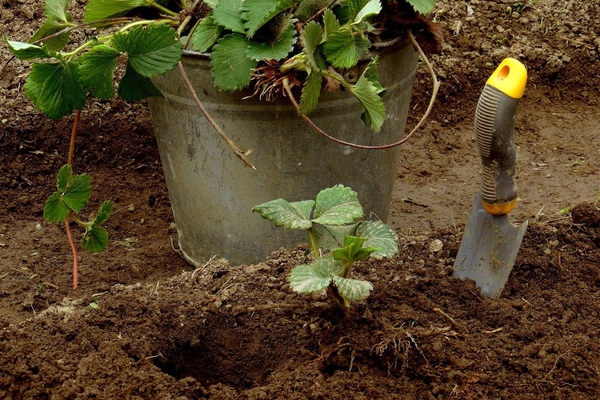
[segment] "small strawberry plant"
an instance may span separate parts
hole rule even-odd
[[[346,308],[350,308],[351,303],[365,299],[373,289],[371,282],[349,278],[353,264],[368,257],[376,259],[391,258],[398,254],[398,238],[395,232],[387,225],[379,221],[360,221],[364,214],[356,193],[346,186],[339,185],[321,191],[314,200],[291,202],[281,199],[274,200],[254,207],[253,211],[258,212],[264,218],[285,229],[305,229],[308,235],[309,247],[315,258],[312,263],[294,267],[288,279],[291,288],[298,293],[311,293],[326,289],[330,295]]]
[[[77,290],[78,280],[78,267],[77,254],[69,225],[72,220],[85,229],[81,243],[81,247],[95,254],[105,249],[108,243],[108,232],[102,225],[109,219],[113,206],[112,201],[105,201],[101,204],[95,217],[87,221],[81,220],[78,215],[86,206],[91,193],[91,178],[88,174],[73,175],[71,166],[67,163],[60,170],[57,176],[56,184],[57,190],[47,199],[44,209],[44,216],[47,221],[53,223],[64,223],[74,256],[73,271],[73,288]]]

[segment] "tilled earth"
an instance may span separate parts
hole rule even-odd
[[[129,398],[134,399],[206,398],[215,399],[496,399],[594,399],[600,396],[599,318],[600,308],[600,111],[600,5],[593,0],[518,2],[441,0],[433,17],[441,26],[445,41],[442,54],[430,57],[443,86],[427,125],[403,150],[390,222],[400,235],[401,254],[391,261],[359,263],[354,276],[373,282],[373,294],[346,315],[325,297],[295,295],[285,281],[291,268],[302,262],[303,248],[278,250],[262,264],[234,266],[216,258],[194,270],[179,257],[168,197],[146,105],[129,105],[117,100],[92,104],[83,113],[74,169],[93,175],[92,211],[106,197],[116,202],[115,214],[107,225],[112,240],[107,251],[98,255],[80,254],[80,288],[71,289],[71,254],[62,226],[46,224],[42,216],[43,202],[53,190],[55,173],[66,160],[72,118],[50,123],[21,93],[28,64],[12,61],[0,77],[0,398],[17,399]],[[529,83],[516,120],[520,200],[514,218],[531,222],[511,276],[500,299],[483,298],[472,283],[452,279],[452,268],[478,179],[478,163],[472,129],[475,104],[485,80],[499,62],[507,56],[518,58],[529,68]],[[26,40],[41,23],[42,3],[33,0],[1,0],[0,33],[16,40]],[[419,68],[409,125],[416,123],[429,100],[430,82],[426,68]],[[0,63],[9,58],[6,48],[0,45]]]

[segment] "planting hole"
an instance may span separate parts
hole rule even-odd
[[[239,390],[251,388],[264,384],[268,376],[283,364],[296,356],[289,347],[287,331],[268,330],[263,326],[257,325],[247,315],[234,318],[215,315],[211,317],[203,324],[187,330],[195,338],[175,343],[164,343],[170,347],[159,350],[163,357],[152,358],[152,362],[165,373],[179,380],[191,376],[206,387],[220,383]],[[163,327],[161,336],[171,338],[184,337],[177,327]],[[271,325],[281,325],[276,322]]]

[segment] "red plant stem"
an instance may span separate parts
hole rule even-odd
[[[73,239],[69,224],[69,218],[65,222],[66,232],[68,237],[72,252],[73,256],[73,289],[77,291],[78,277],[78,260],[77,251]],[[81,110],[77,110],[71,133],[70,145],[69,149],[68,158],[68,164],[72,167],[74,153],[75,143],[76,136],[81,114]]]
[[[433,88],[432,93],[428,107],[418,124],[402,139],[394,143],[377,146],[361,145],[348,142],[336,138],[326,133],[313,122],[308,116],[301,114],[300,115],[307,123],[311,128],[324,137],[336,143],[354,148],[370,150],[382,150],[392,148],[403,144],[409,140],[413,135],[424,123],[427,118],[430,114],[434,104],[437,94],[439,90],[440,84],[430,63],[425,54],[415,39],[413,33],[409,29],[408,35],[421,58],[426,64],[432,76],[433,84]],[[295,108],[299,111],[299,106],[291,91],[288,78],[286,76],[283,80],[283,87],[287,94],[290,101]]]
[[[68,219],[65,221],[65,225],[66,231],[72,251],[74,259],[73,262],[73,289],[77,291],[78,279],[78,265],[77,252],[74,243],[72,235],[69,224],[69,220]]]

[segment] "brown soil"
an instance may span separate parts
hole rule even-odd
[[[600,397],[600,212],[599,208],[600,161],[600,6],[596,0],[526,2],[502,6],[500,1],[440,1],[435,16],[446,37],[442,55],[431,58],[443,85],[435,109],[426,127],[404,148],[390,223],[401,236],[401,255],[390,261],[360,263],[355,274],[374,283],[374,293],[346,316],[325,297],[295,295],[285,281],[290,269],[302,261],[302,249],[279,250],[262,264],[231,266],[224,260],[212,260],[195,271],[178,256],[168,196],[146,107],[114,101],[95,104],[83,113],[75,169],[92,174],[95,187],[90,211],[105,197],[114,200],[117,210],[107,225],[112,240],[107,251],[97,255],[80,253],[80,289],[71,290],[71,253],[61,226],[47,224],[42,217],[43,204],[53,187],[55,174],[66,160],[72,117],[52,123],[37,112],[21,91],[28,64],[13,61],[0,78],[0,399],[192,399],[199,398],[222,399],[594,399]],[[487,77],[507,55],[520,59],[529,67],[529,85],[516,117],[520,198],[516,219],[531,221],[514,268],[500,299],[482,298],[472,282],[452,279],[452,268],[478,179],[478,164],[472,129],[475,102]],[[42,14],[41,2],[30,0],[2,0],[0,34],[22,40],[30,36]],[[408,122],[414,124],[428,101],[429,73],[421,67],[415,84],[414,113]],[[9,58],[5,47],[0,47],[0,60]],[[88,306],[97,298],[98,308]]]

